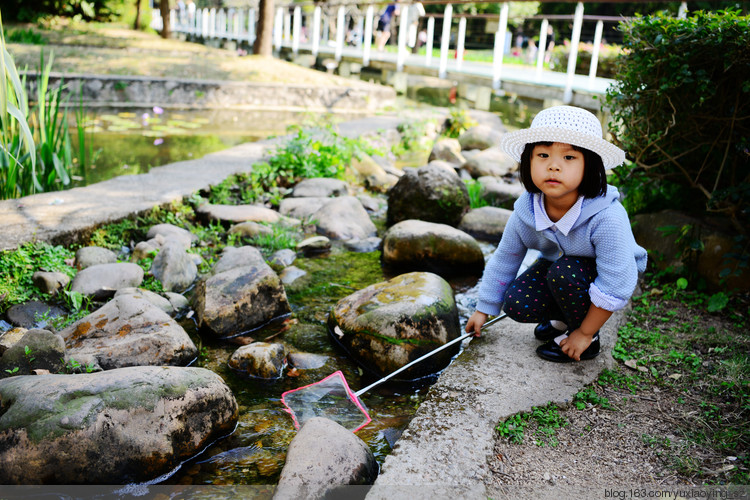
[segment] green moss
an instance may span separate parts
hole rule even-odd
[[[147,388],[129,387],[97,393],[83,389],[69,392],[56,399],[52,407],[44,404],[45,399],[54,398],[54,393],[46,397],[34,398],[19,397],[19,393],[24,386],[15,384],[10,379],[4,387],[4,404],[8,410],[3,414],[0,424],[0,430],[17,429],[25,429],[31,442],[37,443],[45,439],[54,439],[71,431],[85,429],[93,424],[97,416],[105,409],[127,410],[142,409],[152,413],[161,399],[175,399],[183,397],[189,390],[205,386],[209,378],[199,373],[192,373],[190,379],[177,384],[155,384]]]

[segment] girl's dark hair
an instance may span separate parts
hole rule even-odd
[[[606,174],[601,157],[596,153],[584,148],[572,145],[573,149],[583,154],[584,160],[584,173],[582,181],[578,189],[579,194],[587,198],[593,198],[605,195],[607,191],[607,183]],[[538,145],[551,146],[552,142],[527,143],[521,157],[519,171],[521,181],[527,191],[531,193],[541,193],[540,189],[533,183],[531,176],[530,169],[531,157],[534,147]]]

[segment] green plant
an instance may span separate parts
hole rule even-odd
[[[19,371],[19,366],[18,368],[17,366],[12,369],[5,369],[5,373],[6,372],[11,375],[13,375]]]
[[[128,86],[128,82],[127,82],[119,80],[118,81],[114,83],[114,90],[119,91],[124,91]]]
[[[523,413],[513,415],[497,425],[495,429],[501,437],[508,439],[512,444],[521,444],[523,441],[525,427],[528,425],[528,414]]]
[[[574,396],[573,402],[577,409],[582,410],[590,406],[598,406],[604,409],[613,409],[609,402],[608,398],[601,396],[595,391],[593,387],[589,386],[582,389]]]
[[[447,120],[444,135],[450,138],[458,138],[463,132],[478,124],[475,120],[471,118],[466,109],[454,107],[449,110],[449,117]]]
[[[624,37],[623,54],[618,60],[617,83],[607,92],[606,105],[611,111],[613,120],[610,125],[617,143],[628,152],[633,163],[614,172],[627,197],[638,198],[639,209],[656,209],[666,206],[691,212],[719,211],[734,221],[737,231],[746,235],[750,213],[745,208],[750,205],[749,172],[747,168],[747,150],[750,143],[750,123],[742,117],[750,115],[750,55],[746,36],[750,28],[750,18],[734,10],[713,12],[698,11],[684,20],[662,13],[650,16],[637,16],[619,25]]]
[[[15,43],[39,45],[46,45],[47,41],[41,34],[31,28],[19,29],[9,30],[7,34],[7,42],[11,43]]]
[[[483,188],[482,184],[478,181],[473,179],[468,179],[464,181],[466,185],[469,196],[470,204],[470,208],[475,209],[490,205],[489,204],[486,199],[483,198]]]
[[[33,355],[33,351],[28,345],[24,345],[24,354],[26,358],[28,363],[32,363],[35,359]]]
[[[411,120],[413,121],[404,122],[398,125],[397,129],[400,134],[400,141],[391,147],[391,151],[398,157],[404,156],[411,153],[415,153],[426,152],[430,146],[430,141],[427,141],[427,130],[434,122],[422,120]]]
[[[26,302],[34,297],[41,298],[41,293],[34,285],[32,279],[33,272],[39,270],[63,272],[72,278],[77,271],[67,262],[71,262],[74,256],[73,252],[61,246],[53,246],[47,243],[37,242],[28,242],[15,250],[0,252],[0,274],[3,278],[0,282],[0,296],[4,296],[4,300],[0,304],[0,313],[14,304]]]

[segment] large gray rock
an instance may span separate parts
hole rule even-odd
[[[322,197],[324,198],[349,195],[350,190],[349,185],[345,182],[341,180],[332,178],[309,178],[301,181],[293,187],[292,197]]]
[[[499,146],[503,132],[490,126],[481,124],[472,127],[463,132],[458,139],[462,150],[485,150],[489,148]]]
[[[67,274],[60,272],[56,272],[36,271],[32,277],[32,283],[42,292],[54,296],[61,290],[65,289],[70,282],[70,278]]]
[[[66,315],[66,311],[59,307],[54,305],[50,305],[43,302],[33,300],[20,304],[16,304],[10,307],[6,312],[6,316],[11,325],[21,327],[28,328],[45,327],[50,320]]]
[[[49,331],[40,329],[33,329],[27,331],[22,337],[3,353],[0,359],[0,378],[10,376],[31,374],[35,370],[46,370],[53,373],[63,371],[65,364],[65,346],[61,337]]]
[[[165,223],[155,225],[150,228],[147,234],[148,239],[156,238],[158,234],[166,239],[172,239],[178,241],[186,249],[190,248],[192,244],[198,241],[198,236],[185,229],[172,224]]]
[[[480,195],[483,200],[493,206],[511,209],[516,200],[526,191],[521,182],[507,182],[500,178],[491,176],[482,176],[477,179],[482,188]]]
[[[518,167],[517,163],[498,147],[491,147],[471,156],[461,167],[469,172],[473,178],[485,176],[501,177],[516,171]]]
[[[508,220],[513,211],[496,207],[487,206],[479,208],[470,210],[463,218],[458,229],[478,239],[494,242],[499,242],[501,238]]]
[[[304,198],[286,198],[282,200],[279,205],[279,212],[283,215],[302,220],[308,220],[312,218],[317,211],[330,200],[329,198],[319,197],[306,197]]]
[[[256,342],[243,346],[236,350],[231,356],[228,362],[229,367],[248,376],[264,379],[277,379],[283,376],[284,370],[287,365],[287,349],[281,344],[274,344],[262,342]]]
[[[480,246],[473,237],[460,230],[447,225],[407,219],[393,226],[385,234],[383,240],[382,260],[384,264],[400,270],[417,271],[429,271],[448,277],[458,275],[480,275],[484,267],[484,258]]]
[[[372,191],[381,192],[385,192],[398,182],[401,172],[399,170],[397,175],[394,171],[389,172],[374,159],[368,155],[364,155],[360,158],[353,158],[350,166],[354,172],[359,182],[363,184]]]
[[[126,295],[137,295],[147,300],[152,304],[171,316],[175,315],[176,311],[169,299],[149,290],[137,288],[127,288],[119,290],[115,293],[115,297]]]
[[[122,288],[139,287],[143,281],[144,273],[141,267],[132,263],[115,263],[111,264],[102,264],[94,265],[80,271],[75,277],[71,285],[71,290],[90,297],[96,300],[102,300],[113,296],[116,291]]]
[[[265,261],[256,259],[251,256],[258,250],[251,247],[241,247],[224,253],[214,267],[212,274],[200,280],[197,284],[193,300],[198,324],[216,336],[222,338],[237,336],[290,312],[290,307],[282,284],[278,276]]]
[[[281,500],[309,498],[322,498],[337,487],[347,485],[363,485],[372,484],[378,474],[378,465],[374,456],[367,445],[353,433],[332,420],[320,417],[315,417],[306,421],[289,445],[286,461],[273,498]]]
[[[433,165],[429,165],[416,169],[405,169],[405,175],[400,178],[398,182],[388,193],[387,225],[391,225],[407,219],[415,219],[457,226],[463,215],[469,208],[470,204],[468,192],[465,183],[456,175],[451,173],[440,167]]]
[[[457,139],[449,138],[442,138],[436,141],[427,161],[442,160],[455,165],[459,166],[465,163],[465,159],[462,155],[461,150],[461,145]]]
[[[384,376],[461,335],[457,309],[450,284],[438,275],[424,272],[414,272],[401,275],[387,281],[369,286],[342,299],[330,310],[328,325],[331,338],[344,348],[356,361],[377,376]],[[434,373],[445,367],[458,349],[457,344],[454,349],[446,349],[408,369],[398,376],[400,380],[410,380]]]
[[[164,244],[159,252],[154,258],[150,270],[154,277],[160,281],[165,292],[166,291],[183,292],[190,287],[198,276],[198,268],[192,256],[185,251],[184,243],[176,239],[169,238]]]
[[[237,404],[230,390],[219,376],[206,369],[173,367],[135,367],[90,374],[25,376],[0,380],[0,395],[2,410],[0,421],[0,484],[122,484],[148,481],[170,472],[211,443],[234,430],[238,416]]]
[[[352,196],[342,196],[333,199],[324,205],[312,216],[317,222],[317,232],[331,239],[343,240],[358,239],[363,239],[377,235],[377,229],[359,200]]]
[[[74,359],[84,365],[94,362],[104,370],[131,366],[166,365],[184,365],[197,357],[197,348],[182,327],[166,313],[140,295],[119,295],[99,309],[64,329],[60,333],[65,342],[69,358]]]
[[[94,246],[90,246],[88,247],[83,247],[77,250],[75,256],[76,267],[79,269],[84,269],[93,265],[102,264],[109,264],[117,262],[117,255],[112,251],[105,248]]]
[[[227,222],[238,223],[249,221],[271,223],[276,223],[280,221],[281,217],[279,213],[273,210],[263,207],[255,205],[231,205],[203,204],[195,211],[211,220],[215,220]]]
[[[705,280],[710,291],[738,290],[743,291],[750,291],[750,269],[742,255],[747,252],[735,238],[736,230],[729,225],[727,221],[719,218],[705,217],[699,218],[673,210],[665,210],[661,212],[637,215],[632,218],[634,236],[639,245],[649,250],[649,265],[661,269],[672,268],[678,270],[687,266],[694,266],[694,271]],[[677,229],[688,227],[687,238],[697,240],[704,247],[701,252],[687,252],[685,239]]]

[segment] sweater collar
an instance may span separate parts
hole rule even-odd
[[[542,231],[546,229],[551,229],[554,231],[560,231],[563,235],[567,236],[570,231],[581,214],[581,210],[584,197],[580,195],[572,207],[565,213],[561,219],[556,222],[551,221],[544,206],[544,195],[536,192],[533,196],[533,207],[535,226],[537,231]]]

